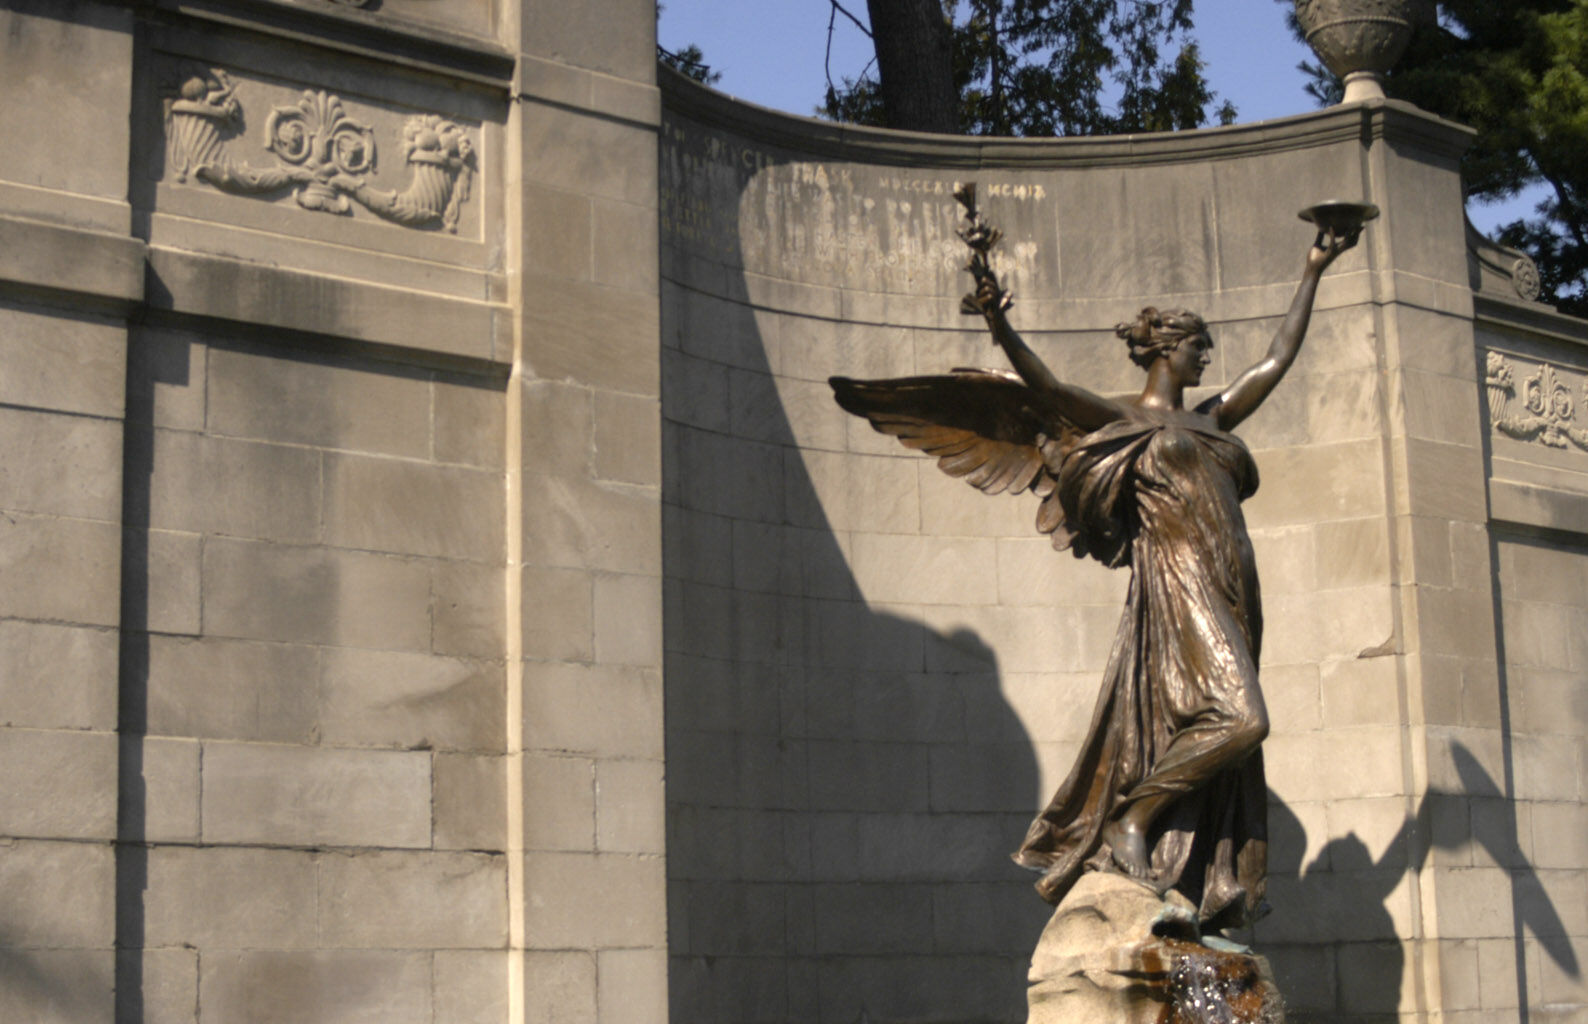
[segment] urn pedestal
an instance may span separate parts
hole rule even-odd
[[[1434,9],[1430,0],[1296,0],[1296,14],[1308,43],[1327,67],[1343,79],[1345,86],[1344,103],[1384,97],[1382,77],[1402,56],[1415,28],[1434,19]]]

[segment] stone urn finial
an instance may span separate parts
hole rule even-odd
[[[1433,19],[1433,0],[1296,0],[1296,14],[1308,43],[1327,67],[1345,81],[1344,103],[1384,97],[1382,77],[1402,56],[1415,27]]]

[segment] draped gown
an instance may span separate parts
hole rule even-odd
[[[989,494],[1031,490],[1043,498],[1035,524],[1060,549],[1133,570],[1128,595],[1088,734],[1071,774],[1035,821],[1014,860],[1044,873],[1037,890],[1057,904],[1085,870],[1113,870],[1112,852],[1103,839],[1104,826],[1145,796],[1171,796],[1147,834],[1151,883],[1161,890],[1178,889],[1195,904],[1206,927],[1219,928],[1250,921],[1265,912],[1266,788],[1259,745],[1268,728],[1257,672],[1262,623],[1255,562],[1240,504],[1258,485],[1257,468],[1244,444],[1205,416],[1126,406],[1126,416],[1088,434],[1017,377],[1004,371],[956,370],[951,375],[872,381],[831,378],[838,404],[907,446],[937,458],[939,468]]]
[[[1034,822],[1015,860],[1045,873],[1037,888],[1049,902],[1058,902],[1084,870],[1111,867],[1102,827],[1134,801],[1150,794],[1174,794],[1147,834],[1153,885],[1185,893],[1211,928],[1240,924],[1261,915],[1266,865],[1266,793],[1260,743],[1268,728],[1257,672],[1262,623],[1255,561],[1239,503],[1257,489],[1257,468],[1243,442],[1205,420],[1172,419],[1134,408],[1131,415],[1080,438],[1062,457],[1057,476],[1066,529],[1106,563],[1133,567],[1128,596],[1083,750],[1066,781]]]

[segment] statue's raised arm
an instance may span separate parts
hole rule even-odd
[[[1239,375],[1224,391],[1201,404],[1197,411],[1213,416],[1220,429],[1231,430],[1255,411],[1273,390],[1295,361],[1308,328],[1318,285],[1324,272],[1338,256],[1356,245],[1365,222],[1377,216],[1377,208],[1368,204],[1326,203],[1304,210],[1302,216],[1317,223],[1320,228],[1307,257],[1302,277],[1286,317],[1273,339],[1265,357]]]
[[[1009,323],[1006,314],[1012,303],[989,267],[978,278],[977,293],[967,298],[985,318],[994,341],[1004,352],[1021,379],[1039,396],[1045,408],[1050,409],[1053,415],[1088,432],[1096,430],[1110,422],[1124,418],[1127,413],[1123,403],[1094,393],[1084,388],[1058,380],[1051,370],[1025,343]]]
[[[1002,235],[979,217],[973,184],[960,187],[955,195],[966,208],[966,227],[959,232],[973,253],[966,267],[976,281],[976,291],[963,299],[963,311],[984,317],[994,340],[1005,352],[1016,372],[981,369],[957,369],[946,375],[866,381],[834,376],[829,382],[842,409],[867,418],[878,431],[897,437],[904,445],[936,457],[940,469],[951,476],[962,478],[987,494],[1031,491],[1041,498],[1036,524],[1038,531],[1051,536],[1055,547],[1119,565],[1120,550],[1115,544],[1091,544],[1066,522],[1058,486],[1061,464],[1080,439],[1129,414],[1125,404],[1060,381],[1013,330],[1005,316],[1013,301],[990,266],[989,253]]]
[[[1074,385],[1061,382],[1009,325],[1006,313],[1013,305],[1013,297],[1004,290],[990,264],[990,252],[1001,238],[1001,232],[984,221],[977,207],[975,183],[964,183],[955,190],[955,197],[965,209],[965,225],[958,233],[972,251],[966,267],[976,283],[976,291],[962,299],[962,310],[968,314],[983,316],[995,342],[1005,353],[1022,380],[1038,394],[1053,411],[1067,422],[1089,432],[1127,415],[1122,404]]]

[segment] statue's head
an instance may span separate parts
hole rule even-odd
[[[1188,310],[1161,310],[1150,306],[1142,309],[1134,321],[1118,323],[1115,329],[1116,335],[1127,343],[1131,360],[1144,369],[1150,368],[1155,360],[1172,352],[1186,339],[1208,336],[1207,324],[1199,314]]]

